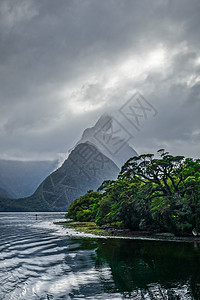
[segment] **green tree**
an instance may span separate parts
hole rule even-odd
[[[72,202],[68,210],[67,217],[70,218],[71,218],[77,221],[94,221],[97,211],[99,205],[99,201],[101,196],[98,192],[91,190],[89,190],[86,194],[78,198]]]
[[[131,158],[123,166],[117,180],[108,180],[103,182],[97,192],[89,191],[83,196],[75,200],[70,206],[68,216],[74,219],[83,221],[94,220],[98,225],[107,224],[119,223],[126,228],[133,230],[146,230],[169,231],[178,234],[186,234],[191,233],[193,228],[200,232],[200,159],[185,158],[182,156],[173,156],[161,149],[158,152],[158,158],[151,154],[145,154]]]

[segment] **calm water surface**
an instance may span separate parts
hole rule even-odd
[[[195,243],[181,243],[115,239],[93,239],[68,236],[66,229],[52,223],[65,217],[63,213],[39,213],[37,221],[34,213],[0,213],[0,299],[12,300],[53,299],[138,299],[200,299],[200,252],[199,245]]]

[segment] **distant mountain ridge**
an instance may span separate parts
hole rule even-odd
[[[10,200],[8,205],[8,201],[5,208],[2,201],[0,201],[1,210],[6,210],[11,209],[15,211],[66,211],[72,201],[81,195],[85,194],[90,189],[97,189],[104,180],[112,179],[116,179],[120,169],[107,157],[103,154],[94,146],[87,143],[81,143],[75,147],[75,148],[70,154],[61,167],[47,177],[40,185],[33,195],[27,198]]]
[[[37,188],[41,182],[45,179],[45,177],[55,170],[58,165],[58,160],[50,161],[25,161],[3,160],[0,159],[0,188],[4,190],[13,198],[17,198],[26,197],[34,193]]]
[[[0,209],[4,211],[14,210],[19,211],[66,211],[72,201],[84,194],[90,189],[95,190],[101,185],[104,180],[109,180],[116,179],[119,173],[121,167],[129,158],[137,155],[136,151],[127,143],[131,137],[127,130],[113,117],[105,114],[106,115],[101,116],[94,126],[85,130],[81,138],[77,143],[64,162],[58,169],[45,178],[33,194],[32,196],[21,199],[7,200],[5,204],[3,199],[0,199]]]
[[[3,197],[8,198],[12,198],[12,197],[5,189],[1,188],[0,189],[0,197],[1,197],[5,198]]]

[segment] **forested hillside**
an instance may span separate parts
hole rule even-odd
[[[170,232],[181,235],[189,234],[200,231],[200,159],[185,158],[184,156],[173,156],[162,149],[158,151],[159,157],[157,158],[152,154],[145,154],[131,158],[123,166],[117,180],[110,180],[106,181],[99,187],[98,192],[89,191],[83,196],[75,200],[71,205],[68,211],[68,217],[72,218],[79,221],[95,221],[97,225],[110,224],[123,228],[128,228],[132,230],[139,230],[163,232]]]

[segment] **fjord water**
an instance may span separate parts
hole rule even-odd
[[[36,299],[120,299],[200,299],[200,251],[198,243],[184,243],[138,240],[113,239],[77,237],[70,236],[69,231],[58,225],[54,225],[53,221],[64,219],[64,213],[39,213],[36,221],[35,213],[0,213],[0,299],[12,300],[17,299],[29,300]]]

